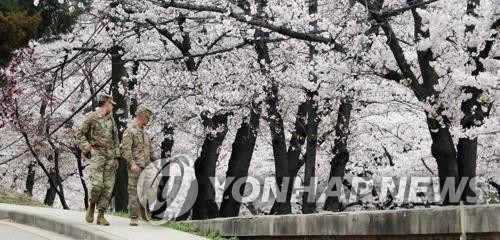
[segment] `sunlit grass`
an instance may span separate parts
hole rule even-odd
[[[170,221],[162,225],[161,226],[170,228],[176,230],[196,235],[210,239],[215,240],[235,240],[239,239],[237,237],[225,238],[221,236],[219,232],[215,231],[211,231],[203,230],[199,229],[193,225],[181,222]],[[114,216],[128,218],[128,212],[126,211],[114,211],[109,213]]]
[[[199,236],[206,237],[213,240],[221,240],[226,239],[235,240],[239,239],[237,237],[227,238],[221,237],[219,232],[217,231],[211,231],[203,230],[199,229],[193,225],[180,222],[176,222],[172,221],[173,222],[168,222],[162,225],[164,226],[173,229],[194,234]]]
[[[0,203],[23,205],[36,206],[47,207],[47,206],[40,202],[36,200],[32,197],[26,194],[20,193],[17,192],[11,189],[0,188]]]

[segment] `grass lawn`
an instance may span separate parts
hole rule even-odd
[[[227,238],[221,237],[219,233],[220,232],[213,231],[209,231],[201,230],[192,225],[180,222],[176,222],[172,221],[173,222],[168,222],[162,225],[163,226],[173,229],[181,231],[186,232],[200,236],[206,237],[213,240],[221,240],[226,239],[235,240],[239,239],[237,237]]]
[[[25,194],[16,192],[16,191],[10,189],[0,188],[0,203],[14,204],[19,205],[39,206],[41,207],[45,206],[44,204]]]
[[[232,240],[236,240],[239,239],[235,237],[231,238],[227,238],[221,237],[219,233],[214,231],[207,231],[201,230],[192,225],[180,222],[170,221],[160,226],[162,226],[166,227],[180,231],[185,232],[204,237],[214,240],[225,240],[227,239]],[[111,214],[115,216],[128,218],[128,213],[126,212],[112,212]]]

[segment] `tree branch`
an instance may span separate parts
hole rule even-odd
[[[210,52],[213,47],[226,36],[229,32],[224,32],[224,33],[214,40],[208,47],[206,51],[207,53]],[[196,67],[198,68],[202,61],[204,57],[204,56],[201,56],[197,62],[196,63]],[[204,55],[206,56],[208,55]]]
[[[387,44],[392,53],[401,72],[404,77],[410,80],[410,86],[416,96],[420,100],[425,100],[425,95],[423,87],[418,83],[418,80],[406,58],[403,50],[392,27],[388,21],[378,15],[372,13],[380,11],[381,5],[378,1],[374,1],[374,3],[363,0],[358,0],[359,3],[366,7],[369,13],[373,18],[380,26],[386,35],[387,39]]]
[[[48,178],[49,183],[54,189],[57,194],[60,198],[60,199],[64,199],[64,197],[60,191],[58,187],[58,185],[56,185],[51,177],[51,175],[45,166],[32,146],[27,133],[23,130],[21,130],[21,134],[22,134],[30,152],[35,159],[37,163],[42,169],[45,174]],[[65,209],[69,209],[69,207],[64,202],[62,202],[64,210]],[[16,116],[19,117],[18,109],[17,106],[17,102],[16,104]]]
[[[152,26],[152,27],[156,29],[158,33],[164,36],[171,42],[180,50],[182,51],[183,47],[183,46],[182,42],[174,39],[174,34],[165,29],[160,29],[155,22],[150,19],[146,19],[144,20]]]
[[[435,174],[432,170],[427,164],[424,159],[425,158],[421,158],[421,161],[426,169],[433,175],[435,175]]]
[[[0,163],[0,165],[6,164],[22,156],[30,150],[24,150],[24,151],[4,161]]]
[[[257,27],[265,28],[274,32],[294,38],[308,41],[324,43],[334,45],[333,49],[340,52],[346,53],[347,49],[343,45],[336,43],[335,38],[328,37],[324,37],[316,34],[303,32],[299,32],[291,29],[284,26],[278,26],[270,23],[265,20],[253,17],[249,15],[238,13],[232,10],[232,9],[214,6],[205,5],[201,5],[179,2],[175,0],[169,1],[162,1],[161,6],[165,8],[169,8],[170,7],[195,11],[201,11],[218,13],[227,15],[232,18],[238,21]]]
[[[288,39],[278,38],[277,39],[261,40],[246,40],[246,39],[242,42],[231,47],[226,48],[203,53],[195,54],[191,54],[190,56],[194,58],[199,57],[204,57],[212,55],[220,54],[228,52],[245,47],[247,45],[252,45],[259,42],[272,43],[279,42],[287,40]],[[127,59],[123,61],[132,61],[149,62],[168,61],[172,61],[181,60],[187,58],[184,56],[181,56],[177,57],[163,58],[141,59]]]
[[[81,105],[77,110],[73,112],[71,116],[69,117],[63,122],[49,133],[48,136],[49,137],[59,130],[62,127],[67,123],[77,114],[82,110],[83,110],[88,103],[92,101],[92,99],[96,97],[104,88],[111,80],[111,76],[105,83],[96,90],[94,94]]]
[[[378,12],[379,16],[386,19],[387,18],[393,17],[405,12],[409,10],[413,10],[417,8],[422,7],[427,5],[439,1],[437,0],[430,0],[426,1],[418,2],[416,3],[407,5],[407,6],[392,10],[381,12],[383,13],[379,13]],[[373,13],[376,14],[378,14],[377,13]]]

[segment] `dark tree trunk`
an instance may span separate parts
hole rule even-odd
[[[56,188],[52,185],[49,184],[49,188],[47,189],[46,194],[44,200],[44,204],[49,206],[53,206],[55,200],[56,192]],[[55,172],[52,167],[49,172],[50,174],[50,176],[49,176],[52,180],[53,182],[57,182],[57,177]]]
[[[294,130],[290,139],[290,143],[288,149],[288,153],[287,151],[290,172],[290,176],[294,178],[297,176],[299,170],[303,166],[304,162],[301,161],[300,157],[302,150],[302,148],[306,140],[307,135],[306,134],[306,119],[308,111],[310,107],[308,100],[299,105],[294,125]]]
[[[87,83],[89,87],[89,90],[92,97],[93,95],[91,102],[91,107],[92,111],[98,107],[97,98],[96,100],[95,94],[96,96],[96,91],[93,83],[93,79],[91,77],[87,77]],[[82,91],[83,93],[84,89],[82,86]],[[82,85],[83,87],[83,84]]]
[[[437,162],[441,189],[447,177],[453,177],[457,185],[462,179],[462,177],[475,177],[475,170],[477,158],[477,139],[460,138],[456,151],[450,135],[448,126],[443,127],[434,120],[428,119],[428,124],[431,131],[431,137],[433,141],[431,151]],[[426,103],[428,99],[438,99],[438,94],[433,87],[439,82],[439,78],[432,66],[431,62],[435,59],[430,49],[423,51],[417,51],[418,61],[423,81],[422,85],[418,83],[418,80],[410,67],[402,49],[398,42],[397,37],[391,27],[389,22],[376,13],[381,8],[377,8],[377,1],[359,1],[367,6],[371,16],[380,24],[387,36],[387,43],[391,50],[400,69],[403,76],[411,80],[410,86],[419,100]],[[482,125],[482,120],[489,115],[489,110],[483,111],[484,107],[489,108],[492,105],[479,103],[478,98],[481,94],[482,90],[472,86],[467,86],[463,89],[465,93],[472,94],[472,97],[462,102],[461,110],[465,113],[461,123],[463,129],[467,129],[475,125]],[[494,44],[495,39],[498,33],[494,31],[486,42],[481,50],[474,46],[468,46],[467,50],[470,56],[470,60],[468,64],[475,67],[472,72],[472,76],[477,76],[485,70],[482,60],[487,58]],[[414,23],[414,29],[415,43],[429,36],[429,30],[425,28],[421,17],[418,12],[416,7],[412,11]],[[467,14],[471,17],[477,17],[476,9],[480,4],[481,0],[467,0]],[[474,190],[468,183],[461,197],[462,200],[467,200],[467,197],[475,197]],[[469,23],[465,28],[466,33],[470,35],[474,35],[475,25]],[[457,203],[451,203],[448,197],[443,200],[443,204],[447,205]],[[498,25],[494,24],[490,26],[492,30],[496,29]],[[417,0],[412,3],[423,3],[423,0]],[[424,5],[419,8],[426,8]]]
[[[227,132],[227,121],[228,115],[224,114],[216,115],[211,118],[202,115],[204,128],[208,131],[208,132],[205,138],[200,156],[195,163],[195,173],[199,189],[197,198],[192,209],[193,210],[192,217],[195,220],[214,218],[218,217],[219,213],[218,207],[215,201],[215,190],[211,180],[214,180],[216,171],[216,163],[218,159],[220,148]],[[215,130],[219,130],[216,134],[211,132]]]
[[[167,163],[167,159],[171,157],[171,153],[174,143],[174,129],[171,124],[167,123],[165,123],[162,131],[163,133],[164,139],[161,144],[161,154],[160,156],[161,160],[160,160],[163,167]],[[169,177],[165,176],[164,176],[160,178],[158,185],[158,189],[165,189],[169,179]],[[153,209],[160,209],[161,205],[163,204],[162,202],[156,201]],[[179,217],[185,217],[185,219],[180,218],[179,220],[186,220],[188,216],[189,218],[190,211],[187,212],[187,213]]]
[[[136,75],[138,74],[139,67],[139,63],[138,61],[134,61],[134,64],[132,68],[132,72],[133,76],[130,79],[128,83],[128,90],[130,94],[130,108],[129,106],[130,115],[133,117],[137,116],[135,114],[137,110],[138,106],[138,100],[134,92],[136,86],[138,82]]]
[[[339,108],[337,121],[335,127],[335,137],[333,151],[332,151],[334,155],[331,164],[329,179],[336,178],[340,178],[343,183],[344,178],[346,165],[349,160],[349,152],[347,148],[347,141],[350,133],[349,129],[352,107],[351,99],[345,98],[341,100]],[[337,212],[343,210],[343,207],[338,196],[328,196],[325,202],[324,209],[325,210]],[[331,186],[327,186],[334,191],[341,191],[341,189],[337,189],[335,185]]]
[[[478,141],[477,137],[469,138],[464,138],[460,138],[457,147],[457,163],[458,175],[460,176],[460,180],[466,180],[467,183],[461,197],[462,201],[467,204],[473,204],[477,201],[475,182],[471,180],[476,177],[477,157],[477,147]],[[486,106],[486,110],[482,110],[485,108],[479,99],[483,93],[483,91],[474,87],[465,87],[464,93],[471,94],[471,98],[463,101],[461,105],[461,109],[465,116],[461,120],[461,127],[465,130],[478,126],[481,126],[484,120],[489,114],[491,108],[490,106]]]
[[[59,191],[60,191],[60,194],[58,195],[61,203],[65,209],[69,209],[69,208],[66,203],[64,192],[63,182],[60,171],[59,164],[59,150],[55,148],[55,146],[49,138],[49,141],[54,151],[54,168]]]
[[[457,157],[455,147],[448,126],[442,127],[440,123],[433,119],[429,119],[427,120],[431,136],[433,142],[431,146],[431,152],[437,162],[441,189],[443,189],[443,185],[448,177],[453,177],[457,187],[460,180],[458,172]],[[431,62],[434,58],[431,49],[427,49],[424,51],[417,51],[418,60],[423,80],[423,86],[426,96],[436,98],[438,93],[435,91],[434,87],[439,81],[439,77],[432,66]],[[429,37],[429,31],[423,28],[422,17],[418,14],[416,9],[413,9],[412,12],[415,24],[415,35],[416,41]],[[455,204],[450,201],[449,194],[442,199],[444,205]],[[437,103],[431,103],[435,105]]]
[[[307,129],[307,140],[305,161],[304,182],[304,186],[308,186],[311,192],[304,192],[302,208],[302,212],[306,214],[316,212],[316,205],[315,198],[316,193],[315,182],[310,181],[315,177],[315,173],[318,136],[318,126],[319,122],[318,115],[318,106],[317,99],[318,95],[317,91],[306,90],[309,103]],[[317,14],[318,10],[318,0],[309,0],[308,12],[311,15]],[[315,67],[314,58],[317,52],[313,44],[309,44],[309,56],[310,66]],[[316,83],[317,79],[314,70],[309,73],[310,81]],[[313,21],[310,24],[314,31],[318,31],[317,25],[317,21]]]
[[[163,133],[164,139],[161,144],[161,158],[167,158],[171,156],[171,152],[174,144],[174,129],[171,123],[165,123],[162,131]]]
[[[69,209],[69,207],[66,202],[64,193],[64,189],[62,181],[63,181],[60,172],[60,168],[59,164],[60,156],[59,150],[49,136],[48,140],[49,144],[51,147],[53,151],[54,169],[55,177],[55,181],[54,181],[57,185],[58,191],[59,189],[59,194],[58,194],[61,204],[62,205],[64,209]],[[49,128],[47,128],[47,133],[49,130]],[[51,156],[48,157],[52,157],[52,154]]]
[[[444,120],[444,126],[436,120],[428,117],[427,121],[432,140],[431,153],[437,162],[438,168],[438,174],[440,178],[440,189],[442,190],[447,179],[452,177],[455,182],[455,188],[452,190],[457,190],[457,186],[461,179],[458,171],[457,154],[449,128],[449,124],[446,116],[442,116]],[[437,99],[439,93],[435,90],[434,86],[439,83],[439,77],[431,63],[433,61],[434,57],[431,49],[427,49],[423,51],[416,50],[420,69],[423,81],[423,87],[426,97],[433,99]],[[417,9],[411,9],[414,21],[414,33],[416,42],[421,40],[430,36],[429,30],[425,28],[421,16],[418,14]],[[444,205],[457,204],[457,201],[451,201],[449,193],[445,195],[441,200]],[[438,103],[431,101],[431,103],[436,108],[438,113],[443,110],[438,108]],[[417,2],[422,2],[422,0],[418,0]]]
[[[260,116],[260,110],[258,104],[253,104],[249,119],[244,119],[240,127],[237,131],[235,139],[232,146],[232,150],[226,174],[226,183],[220,210],[220,217],[235,217],[239,215],[240,208],[242,199],[233,195],[232,191],[235,181],[239,179],[246,178],[248,175],[248,171],[252,157],[256,141],[259,126]],[[245,184],[242,184],[239,190],[240,196],[243,196],[245,188]],[[228,179],[234,176],[234,180],[229,183]]]
[[[278,96],[279,88],[273,79],[269,79],[268,86],[265,86],[267,110],[267,121],[270,127],[272,142],[273,154],[275,162],[275,170],[277,186],[277,190],[283,193],[288,193],[288,184],[290,184],[290,174],[287,151],[284,126],[283,119],[279,110],[279,100]],[[259,65],[261,73],[268,78],[268,68],[271,62],[268,46],[266,43],[260,42],[255,43],[255,48],[257,55],[257,61]],[[278,200],[278,195],[270,214],[287,214],[291,213],[291,206],[285,194],[284,199]],[[263,10],[267,4],[267,0],[259,0],[257,3],[257,10],[260,18],[266,18],[265,13]],[[269,34],[259,29],[256,29],[254,36],[257,40],[264,40],[269,38]],[[285,180],[286,185],[284,189],[283,185]]]
[[[436,159],[438,167],[438,173],[440,180],[440,189],[442,190],[447,178],[452,178],[455,182],[455,190],[458,185],[460,179],[459,176],[457,162],[457,157],[453,140],[448,127],[441,127],[439,123],[434,119],[428,119],[427,120],[431,137],[432,139],[431,152],[432,156]],[[443,205],[457,204],[457,202],[451,202],[448,194],[441,199]]]
[[[467,183],[463,193],[462,192],[461,200],[468,204],[474,204],[477,199],[475,183],[470,181],[476,177],[477,157],[477,148],[478,140],[476,136],[472,138],[459,138],[459,141],[457,145],[457,163],[458,175],[460,176],[460,180],[466,180]],[[461,125],[464,130],[470,129],[470,128],[482,125],[485,118],[488,117],[491,109],[491,105],[486,106],[479,100],[483,92],[483,91],[474,87],[464,87],[464,93],[471,94],[471,98],[463,101],[461,105],[461,109],[465,116],[461,120]],[[482,69],[482,64],[477,67]]]
[[[78,173],[84,193],[84,201],[85,209],[89,208],[88,207],[89,201],[89,197],[88,188],[84,179],[84,175],[83,170],[84,172],[84,167],[82,161],[82,156],[80,148],[77,146],[75,146],[72,150],[72,151],[76,158],[77,162]]]
[[[291,182],[288,161],[284,128],[283,119],[278,109],[278,87],[275,83],[271,83],[267,90],[266,88],[267,96],[266,101],[268,105],[267,112],[268,110],[268,122],[271,132],[273,154],[275,162],[275,169],[277,188],[280,192],[282,194],[286,192],[284,200],[277,196],[276,201],[274,204],[274,210],[271,214],[291,214],[291,206],[290,202],[286,200],[288,194],[288,187]]]
[[[300,158],[301,152],[306,139],[306,119],[309,106],[308,107],[309,102],[305,101],[299,105],[294,126],[294,130],[291,137],[290,142],[287,153],[288,160],[289,166],[290,182],[288,186],[286,201],[289,205],[291,199],[293,188],[294,180],[297,176],[300,169],[304,164],[305,160]],[[279,202],[274,202],[273,206],[270,212],[272,214],[277,214],[276,208]]]
[[[31,161],[29,165],[28,166],[28,173],[27,173],[25,194],[32,196],[33,194],[33,189],[35,181],[36,171],[36,161]]]
[[[473,179],[476,175],[477,157],[477,138],[460,138],[457,147],[458,174],[462,178],[467,177],[467,184],[461,197],[464,202],[470,204],[474,204],[476,200],[475,187],[475,182],[470,186],[472,177]],[[491,109],[491,105],[485,104],[479,100],[484,91],[472,86],[467,86],[463,88],[464,93],[471,94],[471,98],[463,101],[461,105],[461,109],[464,114],[461,124],[463,129],[468,129],[475,126],[482,126],[484,118],[488,117]],[[482,60],[488,56],[493,44],[493,40],[487,40],[484,48],[480,51],[478,51],[477,47],[468,47],[468,51],[471,57],[470,65],[474,64],[476,68],[472,71],[472,75],[477,77],[480,73],[485,71],[484,65]],[[467,0],[467,14],[473,17],[477,17],[476,9],[480,4],[480,0]],[[466,33],[473,35],[476,25],[466,25]],[[491,39],[495,39],[498,33],[493,33]]]
[[[160,161],[162,166],[164,166],[169,160],[167,159],[171,157],[171,152],[174,142],[174,131],[173,126],[172,128],[170,124],[164,124],[164,127],[162,131],[164,138],[164,139],[161,144],[161,150]],[[162,176],[159,180],[158,185],[158,189],[165,189],[166,186],[170,178],[170,177],[166,176]],[[161,209],[161,208],[164,203],[160,201],[155,201],[153,209]],[[186,219],[178,219],[181,220],[186,220],[190,213],[190,211],[188,211],[184,216]],[[154,219],[159,220],[160,220],[158,216],[153,216]],[[158,194],[159,194],[163,194],[159,192]],[[159,199],[161,195],[158,196]]]
[[[470,139],[466,138],[460,138],[457,147],[457,159],[458,163],[457,165],[458,173],[461,179],[459,180],[465,179],[467,180],[467,184],[462,195],[461,199],[464,203],[469,204],[473,204],[476,202],[475,183],[472,178],[476,177],[476,173],[477,147],[477,138]]]
[[[308,92],[308,101],[310,101],[308,114],[307,131],[307,141],[305,159],[304,182],[304,186],[312,186],[311,194],[305,191],[303,197],[302,212],[307,214],[316,212],[315,191],[315,182],[311,182],[315,176],[316,158],[317,153],[318,133],[318,126],[319,122],[318,115],[318,106],[316,101],[314,100],[317,96],[317,92]]]
[[[122,60],[120,52],[120,47],[114,46],[111,51],[112,65],[112,69],[111,92],[114,100],[117,104],[115,106],[115,110],[113,114],[118,129],[120,142],[123,132],[127,128],[128,111],[126,96],[121,93],[120,88],[125,88],[123,78],[127,75],[123,60]],[[125,160],[120,158],[119,163],[119,167],[116,172],[116,178],[113,192],[115,203],[115,211],[126,211],[128,203],[128,195],[127,191],[128,181],[127,166]]]

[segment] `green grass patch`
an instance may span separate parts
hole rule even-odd
[[[190,224],[188,224],[180,222],[168,222],[162,225],[163,226],[180,231],[181,231],[208,238],[214,240],[222,240],[227,239],[232,240],[236,240],[239,238],[235,237],[227,238],[222,237],[218,231],[212,231],[202,230]]]
[[[236,237],[227,238],[220,236],[219,232],[215,231],[211,231],[203,230],[199,229],[193,225],[180,222],[171,221],[166,223],[162,225],[161,226],[170,228],[176,230],[204,237],[214,240],[238,240],[238,238]],[[127,218],[129,217],[127,211],[114,211],[109,213],[112,214],[110,215]]]
[[[20,193],[17,192],[11,189],[0,188],[0,203],[13,204],[19,205],[40,206],[45,206],[44,204],[36,200],[32,197],[26,194]]]

